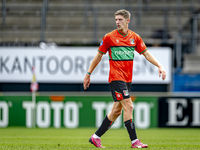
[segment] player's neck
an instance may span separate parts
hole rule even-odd
[[[124,28],[124,29],[119,30],[119,32],[125,35],[128,33],[128,28]]]

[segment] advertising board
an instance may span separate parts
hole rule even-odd
[[[59,47],[55,49],[46,49],[44,50],[38,47],[29,48],[23,47],[19,47],[17,48],[1,48],[0,53],[0,82],[9,83],[9,82],[24,83],[29,83],[32,78],[32,67],[35,67],[35,72],[37,77],[37,81],[40,83],[82,83],[84,77],[90,64],[97,52],[98,47]],[[136,52],[134,52],[133,82],[139,84],[169,84],[171,81],[171,70],[172,66],[171,63],[172,58],[171,49],[167,47],[157,47],[152,48],[148,48],[149,50],[155,57],[164,67],[167,73],[165,81],[158,77],[158,68],[147,61],[143,55],[140,55]],[[92,74],[91,79],[91,83],[108,83],[109,65],[108,54],[103,56],[101,61],[97,67]]]
[[[162,127],[200,127],[200,97],[160,97],[159,100],[159,125],[157,126]]]
[[[36,122],[36,127],[41,128],[45,128],[52,127],[57,128],[64,127],[68,128],[87,127],[99,127],[106,114],[110,111],[112,107],[113,101],[111,96],[48,96],[36,96],[36,110],[37,111],[33,111],[34,105],[32,101],[31,96],[0,96],[0,127],[17,126],[24,126],[29,128],[34,126],[32,122]],[[157,127],[157,104],[157,98],[153,97],[134,97],[134,112],[133,114],[136,128],[140,128],[144,129],[152,127]],[[114,122],[112,128],[119,128],[124,127],[123,114]],[[35,117],[32,113],[35,112]],[[33,121],[34,118],[36,119]]]

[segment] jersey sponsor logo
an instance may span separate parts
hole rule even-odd
[[[133,60],[134,57],[134,53],[135,47],[111,47],[111,52],[112,60]]]
[[[135,44],[134,41],[134,39],[130,39],[130,44],[133,44],[131,45]]]
[[[124,96],[128,96],[129,94],[128,90],[123,90]]]
[[[100,44],[101,47],[103,44],[103,39]]]
[[[116,43],[119,43],[119,41],[120,40],[116,39]]]
[[[115,51],[115,55],[130,55],[135,53],[131,51]]]

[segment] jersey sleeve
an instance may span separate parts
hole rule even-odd
[[[109,37],[106,35],[105,35],[102,40],[98,49],[99,52],[103,54],[106,54],[110,47],[109,43],[108,39],[109,41]]]
[[[141,37],[138,35],[135,37],[137,38],[136,41],[137,41],[136,46],[136,50],[139,54],[143,54],[147,49],[147,48]]]

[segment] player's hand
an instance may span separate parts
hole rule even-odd
[[[158,69],[159,73],[159,77],[163,76],[162,77],[162,80],[165,80],[166,76],[166,72],[163,67],[162,65],[160,66],[159,67],[159,71]]]
[[[89,89],[90,81],[90,75],[88,74],[86,74],[84,80],[83,81],[83,85],[85,91],[88,87]]]

